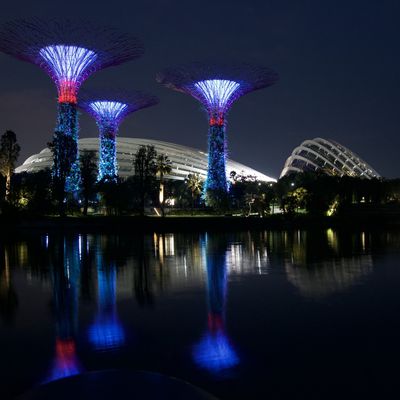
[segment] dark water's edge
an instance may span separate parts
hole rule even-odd
[[[223,232],[245,230],[264,230],[309,229],[316,228],[357,229],[392,228],[396,229],[400,228],[400,215],[378,215],[348,215],[341,217],[301,216],[289,217],[280,215],[263,218],[251,217],[212,216],[200,217],[149,217],[127,216],[105,217],[101,216],[91,217],[16,217],[10,218],[0,217],[0,225],[3,229],[3,233],[26,231],[56,231],[60,230],[86,232],[132,232],[132,228],[137,232],[150,232],[157,231],[161,232],[216,231]]]

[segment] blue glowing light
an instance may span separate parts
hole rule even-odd
[[[110,350],[118,348],[125,343],[125,334],[123,329],[120,323],[113,312],[108,315],[101,314],[97,317],[95,323],[90,327],[89,332],[89,340],[92,344],[96,350]]]
[[[117,181],[118,167],[116,153],[116,147],[115,132],[108,133],[108,129],[100,128],[100,147],[98,173],[98,181],[115,182]]]
[[[98,283],[98,312],[95,321],[89,330],[89,340],[96,350],[109,350],[116,349],[125,343],[125,333],[117,317],[116,302],[116,269],[114,265],[103,267],[103,261],[101,255],[98,255],[98,267],[97,271]]]
[[[210,191],[214,191],[217,197],[222,195],[228,191],[228,183],[226,177],[226,161],[227,145],[225,135],[225,126],[221,125],[210,125],[208,139],[208,168],[206,181],[204,187],[204,191],[206,195],[206,202],[207,200],[207,196],[210,195]]]
[[[59,91],[59,102],[65,102],[76,103],[77,99],[77,91],[82,83],[90,73],[90,68],[95,62],[98,56],[94,51],[84,48],[76,46],[60,45],[44,46],[38,53],[45,63],[40,65],[51,75],[57,86]]]
[[[221,330],[214,333],[209,333],[205,334],[200,342],[194,346],[193,355],[194,360],[198,366],[207,370],[212,373],[218,373],[222,371],[233,367],[239,364],[239,358],[223,331]]]
[[[100,150],[98,180],[115,181],[117,176],[118,170],[116,155],[116,137],[118,130],[118,126],[121,121],[129,110],[128,104],[116,101],[94,101],[88,104],[91,111],[91,113],[95,118],[100,131]]]
[[[214,112],[221,113],[226,112],[229,107],[235,99],[235,95],[237,91],[240,87],[240,83],[234,81],[221,79],[212,79],[208,80],[200,81],[194,84],[195,88],[201,93],[206,103],[209,110]]]
[[[124,114],[124,112],[128,110],[128,105],[120,102],[114,101],[95,101],[91,103],[90,102],[89,106],[97,118],[96,119],[105,123],[110,124],[114,124],[122,118]]]

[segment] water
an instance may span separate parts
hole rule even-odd
[[[398,378],[400,349],[400,232],[340,232],[329,229],[318,231],[215,233],[133,235],[55,234],[28,234],[1,240],[0,247],[0,376],[1,399],[11,398],[39,384],[87,371],[114,369],[146,370],[180,378],[200,387],[223,399],[240,398],[301,399],[386,397],[399,395]]]

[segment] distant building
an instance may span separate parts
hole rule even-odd
[[[332,140],[320,138],[313,138],[315,139],[303,141],[300,146],[296,147],[286,161],[280,177],[296,172],[315,171],[319,170],[329,175],[359,177],[363,177],[368,179],[377,178],[381,176],[368,164],[357,155],[347,148]]]
[[[196,149],[172,143],[149,139],[119,137],[117,140],[117,155],[118,173],[121,178],[126,178],[134,174],[133,161],[134,155],[140,146],[145,145],[152,145],[159,154],[166,154],[172,163],[172,172],[164,178],[183,181],[190,174],[198,173],[204,180],[207,175],[207,168],[208,162],[207,153]],[[52,166],[52,153],[48,148],[44,148],[39,154],[35,154],[26,159],[24,163],[15,170],[16,173],[27,172],[36,172]],[[226,170],[228,179],[231,171],[235,171],[237,174],[256,177],[259,181],[270,182],[276,182],[276,179],[237,162],[231,160],[227,160],[227,166]],[[83,139],[79,139],[79,150],[95,150],[98,159],[99,146],[99,142],[98,138],[87,138]]]

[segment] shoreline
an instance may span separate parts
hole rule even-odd
[[[40,231],[44,232],[67,231],[116,233],[121,232],[164,232],[213,231],[274,230],[313,229],[327,229],[331,228],[338,229],[400,229],[400,215],[348,215],[340,217],[310,216],[300,215],[289,217],[280,215],[263,217],[201,216],[169,216],[165,217],[135,216],[99,216],[77,217],[26,217],[22,216],[8,217],[0,216],[1,235],[3,236],[13,232]]]

